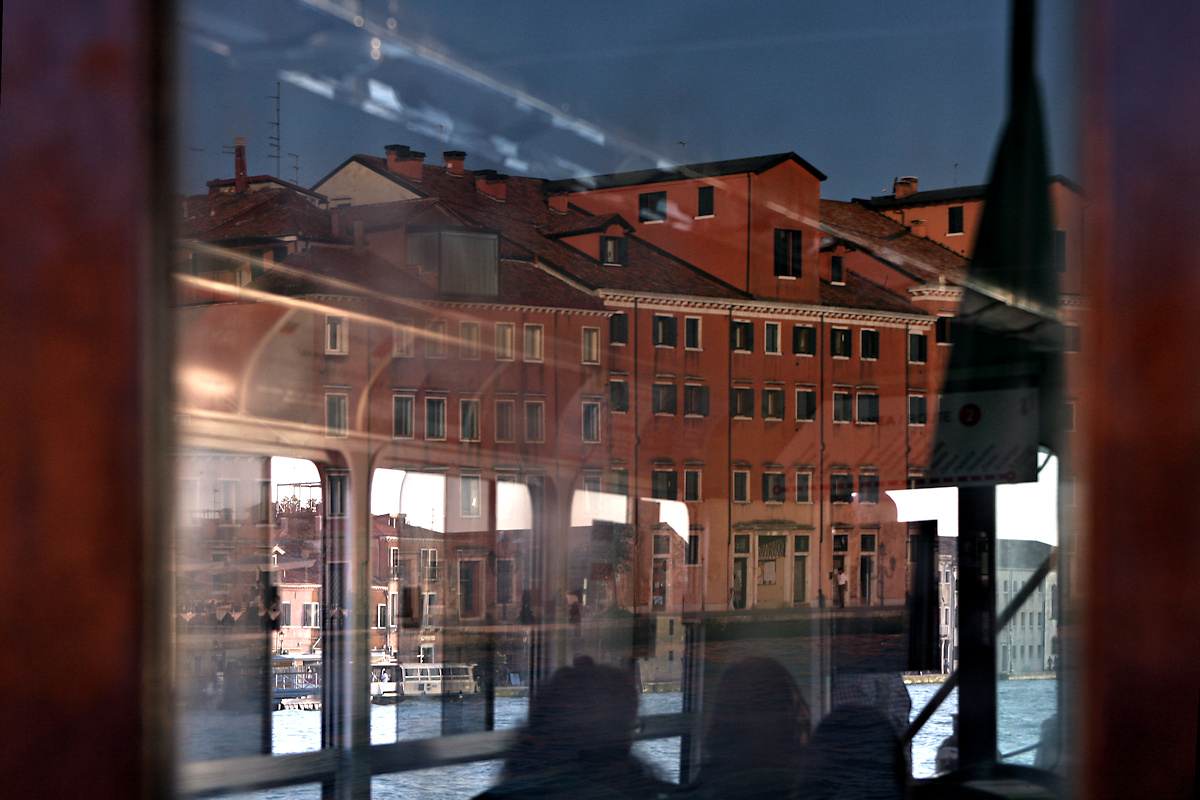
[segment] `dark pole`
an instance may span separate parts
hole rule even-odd
[[[959,764],[963,767],[994,762],[996,754],[996,676],[995,645],[995,486],[959,487],[958,592],[960,656],[959,667]]]

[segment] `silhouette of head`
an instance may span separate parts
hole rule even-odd
[[[904,795],[904,769],[898,746],[899,740],[892,724],[886,716],[872,708],[851,705],[837,708],[821,721],[806,751],[798,795],[808,800],[900,800]]]

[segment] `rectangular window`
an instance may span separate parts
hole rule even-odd
[[[343,355],[348,353],[348,325],[346,316],[327,315],[325,325],[325,353]]]
[[[876,534],[860,534],[860,551],[869,553],[876,551]]]
[[[394,327],[394,339],[393,354],[397,357],[412,357],[414,353],[413,341],[414,343],[413,324],[411,320],[401,320]]]
[[[446,398],[426,398],[426,418],[425,439],[430,440],[444,440],[446,436]]]
[[[844,271],[843,256],[831,256],[831,283],[836,284],[844,284]]]
[[[612,380],[610,383],[610,407],[612,412],[617,413],[624,413],[628,411],[629,407],[629,391],[627,382],[623,380]]]
[[[676,320],[673,316],[659,315],[653,316],[652,330],[653,344],[656,346],[667,347],[675,347],[677,339],[677,325]]]
[[[851,503],[853,494],[853,476],[849,474],[833,473],[830,479],[830,498],[832,503]]]
[[[675,385],[671,384],[654,384],[652,388],[652,412],[656,414],[675,414],[677,409],[677,390]]]
[[[774,244],[774,275],[781,277],[800,277],[802,261],[802,233],[797,230],[779,229],[778,227],[775,231]]]
[[[652,498],[657,499],[675,500],[677,497],[677,472],[673,470],[659,470],[657,469],[652,472],[652,489],[651,494]]]
[[[741,470],[735,470],[733,473],[733,502],[744,503],[749,503],[749,479],[750,475],[749,471]],[[736,541],[738,537],[735,536],[735,552],[736,550]]]
[[[815,326],[807,325],[793,325],[793,353],[799,355],[815,355],[816,351],[816,330]]]
[[[481,478],[477,475],[462,475],[460,479],[460,512],[463,517],[479,517],[481,513]]]
[[[860,475],[859,482],[859,492],[858,501],[861,503],[869,503],[874,504],[879,502],[879,478],[878,474],[872,473],[865,473]]]
[[[731,389],[731,399],[730,403],[731,411],[731,415],[736,418],[742,418],[749,419],[754,417],[754,390],[751,388],[735,387]]]
[[[438,238],[437,233],[409,233],[406,242],[406,265],[410,267],[417,267],[420,273],[434,272],[438,263]]]
[[[735,534],[733,538],[734,540],[734,554],[749,554],[750,550],[750,539],[749,535],[741,534]]]
[[[426,358],[444,358],[446,354],[447,324],[445,320],[436,320],[428,322],[425,349]]]
[[[696,350],[701,349],[701,319],[697,317],[685,317],[685,349]]]
[[[540,401],[526,401],[525,406],[525,441],[533,443],[538,443],[544,441],[544,403]]]
[[[926,397],[923,395],[908,395],[908,424],[915,426],[925,425],[927,420]]]
[[[848,392],[838,391],[833,391],[833,421],[843,423],[851,422],[853,417],[852,413],[853,407],[852,395]]]
[[[794,553],[808,553],[810,546],[809,535],[794,535]]]
[[[942,316],[937,318],[935,325],[935,342],[939,344],[946,344],[951,342],[951,322],[953,318],[948,316]]]
[[[690,531],[686,546],[685,563],[689,565],[695,565],[700,563],[700,552],[701,530],[697,527],[692,527]]]
[[[326,435],[330,437],[343,438],[348,435],[348,395],[341,393],[328,393],[326,397]]]
[[[280,608],[280,625],[283,627],[291,627],[292,625],[291,603],[287,602],[282,602]]]
[[[628,496],[629,492],[629,483],[628,470],[621,468],[615,468],[610,470],[609,483],[610,492],[617,495]]]
[[[582,415],[583,435],[583,442],[596,443],[600,441],[601,426],[600,425],[600,403],[588,401],[583,403]]]
[[[403,438],[410,439],[414,437],[414,397],[410,395],[393,395],[393,434],[395,438]]]
[[[655,534],[653,538],[653,555],[670,555],[670,536],[663,534]]]
[[[811,487],[811,473],[807,472],[796,472],[796,489],[795,498],[797,503],[802,503],[806,504],[812,502]]]
[[[861,330],[861,358],[870,360],[879,359],[879,331],[868,329]]]
[[[848,358],[852,356],[852,345],[851,330],[844,328],[832,328],[830,340],[831,342],[831,355],[836,358]]]
[[[544,355],[544,330],[542,325],[523,325],[523,359],[528,362],[542,362]]]
[[[684,490],[684,500],[687,501],[697,502],[701,500],[701,474],[700,470],[694,469],[686,469],[684,472],[685,483]]]
[[[600,360],[600,329],[592,327],[584,327],[582,331],[581,354],[582,362],[586,364],[598,364]]]
[[[764,325],[764,352],[768,354],[781,354],[781,342],[780,323],[774,322],[766,322]]]
[[[785,412],[784,405],[784,389],[767,388],[762,391],[762,399],[763,415],[764,419],[782,420]]]
[[[623,237],[600,236],[600,248],[601,262],[607,266],[625,266],[628,262],[628,240]]]
[[[684,415],[689,416],[709,416],[709,387],[700,385],[684,385]]]
[[[511,400],[498,400],[495,404],[495,438],[497,442],[512,442],[515,438],[515,402]]]
[[[302,626],[315,628],[320,626],[320,607],[318,603],[302,603]]]
[[[460,403],[460,441],[469,442],[475,442],[480,441],[480,401],[476,399],[462,399]]]
[[[926,363],[927,359],[927,338],[924,334],[914,333],[909,333],[909,346],[908,361],[911,363]]]
[[[624,313],[615,313],[610,318],[610,344],[626,344],[628,340],[628,315]]]
[[[860,424],[877,424],[879,420],[879,396],[875,393],[859,393],[857,396],[857,422]]]
[[[698,188],[697,217],[710,217],[714,215],[714,186],[702,186]]]
[[[796,421],[814,421],[816,417],[816,390],[808,388],[796,389]]]
[[[731,348],[736,351],[749,352],[753,352],[753,323],[749,321],[738,321],[734,320],[731,326]]]
[[[598,473],[590,472],[586,472],[582,477],[583,486],[585,491],[590,492],[599,492],[601,489],[601,478]]]
[[[762,475],[762,498],[764,503],[783,503],[786,498],[786,486],[785,475],[781,473],[767,472]]]
[[[834,552],[847,552],[849,536],[848,534],[834,534],[832,538],[833,540],[833,548]]]
[[[644,193],[639,195],[639,211],[638,216],[639,222],[645,223],[662,222],[667,218],[667,195],[665,191]]]
[[[963,206],[953,206],[948,208],[948,225],[947,232],[950,234],[960,234],[964,232]]]
[[[460,355],[461,359],[478,359],[480,354],[480,324],[476,322],[461,322],[459,339]]]
[[[511,323],[497,323],[495,329],[495,341],[494,346],[495,358],[498,360],[513,360],[514,354],[515,324]]]
[[[1053,241],[1052,260],[1054,267],[1057,272],[1065,272],[1066,268],[1066,232],[1062,230],[1053,230]]]
[[[327,475],[327,483],[326,504],[328,516],[333,517],[344,517],[347,512],[347,502],[349,486],[349,473],[345,471],[330,471]]]

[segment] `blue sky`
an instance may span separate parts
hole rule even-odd
[[[299,155],[300,183],[310,186],[354,152],[381,154],[385,143],[407,144],[436,158],[443,148],[468,151],[467,166],[551,178],[643,168],[657,161],[694,162],[794,151],[828,175],[822,195],[836,200],[885,193],[898,175],[917,175],[924,189],[985,182],[1004,113],[1008,4],[954,0],[839,0],[835,2],[615,2],[602,3],[361,0],[194,0],[183,5],[178,119],[179,187],[200,192],[205,180],[232,175],[232,157],[222,153],[238,134],[248,138],[251,173],[277,172],[268,150],[276,80],[282,81],[282,177],[295,179],[293,152]],[[1052,171],[1077,177],[1073,29],[1070,3],[1042,1],[1039,28],[1039,71],[1047,113]]]

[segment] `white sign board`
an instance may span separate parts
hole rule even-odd
[[[1037,481],[1038,423],[1037,388],[1028,387],[987,391],[952,392],[941,396],[938,410],[936,442],[924,485],[929,486],[980,486]]]

